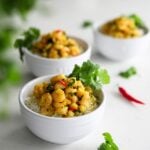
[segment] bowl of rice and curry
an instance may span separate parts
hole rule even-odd
[[[118,61],[124,61],[139,55],[141,54],[149,48],[150,44],[150,36],[148,27],[145,24],[140,17],[134,14],[133,15],[125,16],[127,15],[120,16],[113,19],[102,24],[95,25],[94,32],[94,38],[95,48],[103,55],[107,58]]]
[[[45,34],[41,34],[39,29],[30,27],[27,31],[25,31],[21,37],[21,38],[17,39],[15,43],[15,47],[19,49],[20,53],[20,57],[23,62],[24,59],[29,69],[35,76],[39,76],[51,74],[64,73],[70,73],[73,68],[75,64],[82,65],[83,61],[87,61],[90,57],[91,53],[91,48],[90,46],[85,40],[78,37],[68,35],[65,31],[61,30],[54,30]]]
[[[42,139],[53,143],[64,144],[71,143],[80,139],[81,139],[89,134],[99,128],[102,123],[101,119],[102,119],[105,107],[105,103],[104,94],[102,90],[102,85],[110,83],[110,78],[106,70],[102,68],[88,60],[81,65],[83,66],[75,65],[73,70],[71,74],[67,75],[63,74],[43,76],[35,79],[26,84],[21,90],[19,96],[19,100],[21,112],[23,118],[28,128],[36,135]]]

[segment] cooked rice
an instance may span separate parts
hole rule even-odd
[[[38,105],[37,104],[36,100],[34,96],[30,96],[28,97],[27,97],[25,101],[25,105],[33,111],[36,112],[40,113],[39,112],[40,110]]]

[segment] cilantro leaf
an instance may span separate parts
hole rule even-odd
[[[104,132],[106,133],[103,133],[104,139],[105,137],[105,142],[100,145],[98,149],[99,150],[119,150],[118,146],[115,144],[111,136],[108,132]]]
[[[148,29],[144,23],[144,22],[138,15],[134,14],[133,14],[128,17],[134,20],[132,21],[134,21],[136,26],[139,28],[143,29],[146,34],[148,31]]]
[[[87,28],[92,26],[93,25],[92,21],[88,20],[84,21],[82,24],[82,28]]]
[[[108,84],[110,82],[110,78],[106,70],[105,69],[101,69],[99,66],[99,65],[93,63],[89,60],[85,62],[84,61],[81,67],[77,65],[76,64],[72,72],[69,76],[71,77],[75,77],[78,79],[76,80],[81,80],[85,85],[90,86],[94,89],[100,89],[103,84]]]
[[[8,84],[6,83],[10,84],[15,85],[19,83],[20,83],[21,79],[21,72],[19,70],[17,65],[13,61],[0,58],[0,69],[1,67],[0,72],[0,88],[4,85]]]
[[[119,73],[120,76],[124,78],[130,78],[132,76],[137,74],[137,71],[135,67],[131,67],[125,71]]]
[[[30,50],[32,47],[32,43],[39,38],[40,34],[40,30],[36,28],[32,27],[31,26],[28,30],[23,33],[23,38],[17,39],[14,44],[15,49],[16,48],[19,48],[20,56],[20,58],[23,62],[23,50],[21,49],[26,48]]]
[[[2,26],[1,25],[0,36],[0,44],[1,48],[0,49],[0,53],[3,52],[4,52],[9,48],[11,47],[13,39],[13,37],[16,31],[16,28],[12,26],[4,26],[6,27]]]
[[[18,14],[24,19],[29,12],[36,6],[37,1],[35,0],[20,0],[22,1],[18,0],[0,0],[0,13],[5,15],[12,16],[15,14]]]

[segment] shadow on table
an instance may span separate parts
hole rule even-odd
[[[102,64],[111,64],[116,62],[118,61],[114,61],[110,59],[109,59],[104,56],[99,52],[95,49],[92,49],[93,53],[92,51],[91,59],[95,61],[96,62],[100,62]]]

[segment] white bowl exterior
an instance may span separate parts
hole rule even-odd
[[[105,106],[105,102],[103,99],[103,101],[99,108],[98,108],[94,111],[88,114],[79,117],[69,118],[63,118],[49,117],[43,116],[32,111],[24,104],[25,97],[30,93],[33,88],[34,85],[38,83],[46,80],[50,78],[51,77],[41,77],[40,79],[36,79],[27,84],[21,91],[20,93],[20,97],[19,101],[21,110],[22,116],[27,126],[31,131],[32,132],[40,138],[53,143],[63,144],[67,144],[73,142],[82,138],[86,136],[90,133],[98,128],[99,125],[99,128],[102,123],[101,124],[101,120],[103,116]]]
[[[98,27],[97,26],[94,30],[94,36],[95,48],[103,55],[110,59],[119,61],[126,60],[127,60],[133,57],[141,54],[149,48],[150,44],[150,33],[148,33],[145,35],[141,37],[129,39],[121,39],[110,37],[112,36],[104,35],[104,34],[99,32],[98,29]]]
[[[83,40],[78,38],[72,37],[76,40],[84,47],[86,48],[84,52],[81,54],[77,56],[69,58],[54,59],[50,59],[38,56],[33,54],[29,51],[26,49],[24,49],[25,59],[26,62],[28,67],[32,73],[36,76],[41,76],[51,74],[57,74],[62,73],[67,74],[71,73],[73,69],[75,64],[81,65],[83,62],[88,60],[89,58],[90,60],[91,52],[91,47]]]

